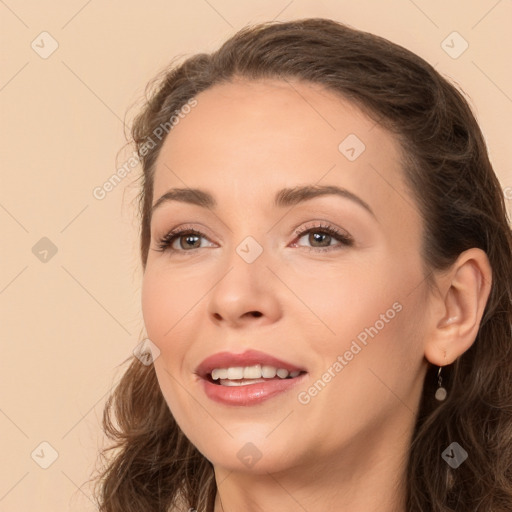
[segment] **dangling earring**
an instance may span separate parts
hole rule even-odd
[[[435,397],[438,401],[443,401],[446,399],[447,393],[446,389],[442,386],[442,380],[441,373],[442,367],[439,367],[438,374],[438,389],[436,390]]]

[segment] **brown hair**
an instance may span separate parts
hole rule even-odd
[[[139,204],[141,220],[140,245],[142,264],[145,269],[150,239],[150,210],[153,199],[153,178],[155,162],[165,138],[154,137],[158,127],[167,125],[172,115],[202,91],[216,84],[240,78],[252,80],[269,78],[317,83],[349,100],[394,135],[400,143],[405,180],[420,209],[424,225],[421,251],[429,285],[433,285],[433,272],[448,268],[463,251],[475,247],[487,252],[494,279],[475,343],[443,372],[443,383],[448,389],[448,398],[441,404],[434,399],[437,368],[429,365],[408,460],[406,508],[410,512],[472,511],[503,512],[512,510],[512,238],[503,191],[490,163],[482,133],[463,95],[422,58],[388,40],[327,19],[316,18],[284,22],[271,22],[243,28],[212,54],[197,54],[166,70],[147,86],[148,101],[133,123],[132,136],[143,166]],[[216,487],[212,465],[189,441],[174,420],[160,390],[153,365],[145,366],[135,357],[106,403],[103,420],[104,433],[115,443],[100,454],[115,450],[97,481],[100,512],[163,511],[178,505],[213,512]],[[453,470],[440,455],[455,440],[470,454],[461,466]]]

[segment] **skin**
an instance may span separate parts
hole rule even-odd
[[[398,146],[393,136],[347,101],[317,85],[276,80],[249,81],[239,80],[210,88],[196,96],[198,104],[175,126],[166,138],[156,164],[153,203],[172,187],[196,187],[210,192],[219,204],[214,210],[173,200],[156,209],[151,220],[151,244],[142,287],[142,310],[148,336],[162,351],[154,363],[161,390],[180,427],[195,446],[213,463],[218,489],[215,511],[349,510],[353,512],[404,512],[405,464],[428,362],[438,365],[450,364],[473,344],[490,288],[491,272],[486,254],[476,248],[464,252],[449,270],[435,275],[437,291],[428,290],[419,248],[424,225],[412,195],[403,182]],[[258,349],[307,369],[305,383],[260,404],[243,408],[223,405],[207,399],[194,370],[203,359],[219,351],[243,352],[246,348]],[[370,205],[375,217],[353,201],[332,195],[320,196],[288,208],[273,207],[274,194],[282,188],[308,184],[345,187]],[[378,332],[306,405],[298,400],[349,348],[363,330],[375,325],[397,301],[402,307]],[[175,252],[158,252],[157,241],[171,230],[186,224],[204,233],[196,250],[188,249],[186,236],[174,241]],[[320,223],[335,226],[354,237],[354,246],[344,246],[334,237],[318,243],[311,232],[297,237],[294,230],[314,227]],[[248,235],[254,238],[264,251],[253,263],[247,263],[235,250]],[[337,147],[350,134],[356,134],[367,148],[352,162]],[[262,454],[257,463],[248,468],[236,454],[250,441]],[[334,250],[322,253],[324,245]]]

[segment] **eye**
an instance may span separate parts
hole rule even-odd
[[[307,241],[312,245],[306,246],[295,243],[291,245],[301,247],[311,250],[323,252],[327,251],[340,249],[340,248],[353,245],[354,241],[352,237],[346,233],[342,232],[334,226],[318,224],[302,230],[294,231],[299,240],[308,236]],[[169,251],[174,253],[181,252],[191,252],[197,249],[208,247],[208,245],[203,245],[201,239],[208,240],[203,233],[195,229],[184,226],[168,233],[157,241],[157,251],[164,252]],[[333,240],[340,242],[336,245],[332,245]]]
[[[335,227],[330,225],[324,225],[320,224],[296,231],[295,233],[299,238],[299,239],[307,237],[307,241],[312,245],[304,247],[310,250],[327,251],[339,249],[344,246],[353,246],[354,242],[353,238],[346,233],[342,232]],[[336,240],[340,243],[337,245],[331,245],[332,240]]]
[[[157,242],[158,251],[163,252],[167,251],[176,252],[190,252],[195,249],[203,248],[204,247],[201,243],[201,238],[206,239],[205,235],[199,231],[185,227],[181,227],[168,233]],[[177,241],[178,248],[175,247]]]

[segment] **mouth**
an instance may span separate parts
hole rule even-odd
[[[281,379],[294,378],[307,371],[306,369],[291,363],[262,352],[254,350],[248,350],[242,353],[221,352],[208,357],[197,367],[195,373],[200,377],[213,383],[222,385],[226,382],[237,382],[256,380]]]
[[[207,396],[211,399],[226,405],[251,405],[259,403],[293,388],[298,382],[302,381],[308,372],[304,368],[258,351],[247,351],[242,354],[223,352],[209,357],[202,362],[195,372],[203,383],[203,388]]]

